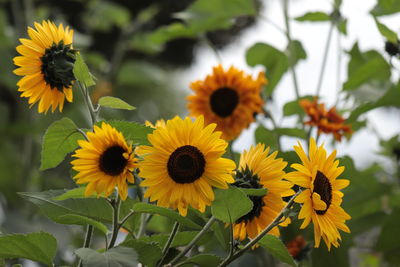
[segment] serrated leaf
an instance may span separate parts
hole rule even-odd
[[[136,252],[131,248],[119,246],[110,249],[104,252],[105,253],[100,253],[92,249],[88,248],[81,248],[75,251],[75,253],[78,257],[82,259],[83,267],[94,267],[92,266],[101,267],[130,267],[138,265],[138,257]]]
[[[227,189],[215,189],[215,199],[212,204],[211,208],[211,212],[213,216],[222,221],[227,223],[231,223],[250,212],[253,207],[253,203],[246,195],[246,194],[239,189],[235,187],[231,187]]]
[[[100,106],[110,108],[117,109],[130,110],[134,110],[135,108],[135,107],[116,97],[106,96],[100,98],[98,103],[99,103]]]
[[[383,37],[385,37],[388,41],[392,43],[397,44],[398,40],[398,37],[396,33],[390,29],[385,25],[379,22],[378,19],[374,18],[375,21],[379,31]]]
[[[56,254],[57,246],[57,242],[55,238],[50,234],[43,232],[38,233],[20,234],[4,235],[0,236],[0,258],[9,258],[7,259],[23,258],[43,263],[50,266],[53,266],[53,260]]]
[[[314,22],[330,21],[331,19],[331,18],[327,13],[321,12],[309,12],[305,14],[294,19],[301,22],[307,21]]]
[[[186,217],[181,216],[176,212],[166,208],[160,207],[146,203],[137,203],[133,206],[133,210],[137,213],[143,213],[158,214],[169,218],[180,223],[182,225],[192,229],[201,229],[201,226],[197,224],[188,218]]]
[[[288,70],[289,64],[287,56],[281,51],[267,44],[263,43],[257,43],[251,47],[247,51],[246,56],[246,60],[248,65],[253,66],[260,64],[265,66],[266,70],[266,75],[269,81],[266,87],[267,93],[270,96],[277,85],[285,72]]]
[[[283,243],[278,237],[268,234],[267,233],[259,242],[259,244],[264,248],[273,256],[279,260],[292,266],[297,266],[292,257],[289,253],[286,247]]]
[[[78,128],[70,118],[64,118],[60,120],[53,122],[46,131],[43,140],[41,155],[41,165],[40,170],[44,170],[58,166],[64,159],[67,154],[72,152],[78,145],[77,141],[85,138],[81,134],[77,129]]]
[[[80,53],[76,53],[76,59],[74,65],[73,72],[76,79],[82,83],[87,87],[88,87],[92,86],[96,84],[93,78],[93,76],[90,72]]]
[[[107,235],[108,231],[107,227],[102,223],[84,216],[73,214],[65,214],[67,215],[62,215],[58,217],[58,223],[65,224],[72,224],[85,226],[88,225],[92,225],[92,226],[100,231],[105,235]]]
[[[110,120],[112,121],[105,121],[110,125],[115,128],[122,133],[125,138],[126,139],[131,141],[135,144],[144,145],[150,145],[150,144],[147,138],[147,135],[153,132],[154,129],[135,122],[120,121],[114,120]]]
[[[161,248],[157,243],[151,242],[147,242],[140,240],[130,240],[123,243],[119,245],[134,248],[137,254],[138,254],[139,262],[147,266],[151,267],[155,266],[162,256],[162,252]]]
[[[217,266],[222,262],[222,258],[212,254],[200,254],[189,258],[182,262],[182,266],[191,266],[196,265],[194,266],[204,267]]]
[[[246,195],[251,196],[264,196],[268,193],[268,189],[266,188],[260,188],[256,189],[252,188],[239,188],[239,190],[240,190],[246,194]]]

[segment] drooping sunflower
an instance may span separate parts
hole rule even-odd
[[[51,21],[44,21],[40,24],[35,22],[35,29],[28,27],[28,34],[30,39],[23,38],[19,39],[21,43],[16,49],[21,55],[14,58],[14,64],[20,67],[14,70],[15,75],[24,76],[17,84],[19,88],[18,91],[22,92],[21,97],[25,97],[29,98],[28,102],[31,107],[39,101],[38,110],[39,113],[46,113],[51,108],[53,113],[58,106],[60,112],[62,111],[65,99],[69,102],[73,101],[72,85],[75,80],[73,69],[76,51],[72,48],[73,36],[73,31],[67,26],[65,29],[61,23],[58,27]]]
[[[234,182],[232,173],[235,168],[235,164],[232,160],[221,158],[225,151],[227,146],[227,142],[220,138],[222,132],[214,132],[216,124],[204,125],[204,119],[201,115],[193,122],[188,117],[183,120],[178,117],[168,120],[165,127],[157,127],[152,134],[148,134],[148,139],[152,146],[140,147],[144,151],[138,152],[145,159],[139,164],[140,176],[145,179],[140,186],[148,187],[145,193],[145,197],[150,197],[150,201],[157,201],[157,205],[174,209],[178,209],[181,216],[186,216],[189,205],[198,210],[204,212],[206,206],[209,206],[214,199],[214,193],[211,187],[224,188],[228,188],[227,183]]]
[[[327,134],[332,133],[334,136],[335,140],[340,141],[343,135],[352,133],[351,125],[345,123],[345,119],[341,115],[336,112],[336,108],[334,107],[327,111],[323,103],[318,103],[317,97],[313,99],[315,100],[311,101],[306,99],[300,100],[299,104],[302,106],[305,111],[310,118],[310,120],[305,122],[305,124],[318,127],[318,134],[319,136],[322,132]]]
[[[77,149],[73,157],[78,158],[71,162],[74,170],[79,172],[74,178],[78,184],[87,184],[85,195],[90,196],[95,192],[99,195],[104,193],[105,197],[109,196],[117,186],[119,195],[124,201],[128,193],[128,182],[133,183],[134,181],[132,171],[137,165],[137,160],[132,152],[132,146],[128,144],[123,135],[109,124],[103,122],[100,127],[94,125],[94,132],[87,132],[87,140],[79,140],[78,142],[81,148]]]
[[[263,72],[259,73],[258,77],[255,79],[232,66],[226,72],[220,64],[213,68],[213,74],[208,76],[203,80],[199,80],[191,83],[190,87],[194,91],[194,95],[188,96],[188,107],[191,116],[197,117],[204,114],[205,124],[214,123],[218,124],[216,129],[223,132],[222,138],[229,141],[240,135],[241,131],[249,126],[249,124],[255,120],[255,114],[261,112],[264,103],[261,94],[262,88],[267,82],[266,78]]]
[[[351,218],[341,207],[343,194],[340,190],[349,185],[349,180],[343,179],[336,179],[341,175],[345,168],[339,165],[339,161],[335,159],[336,155],[336,149],[328,156],[326,151],[322,145],[317,147],[315,140],[311,137],[309,149],[309,156],[308,158],[301,144],[293,147],[301,160],[302,164],[292,164],[291,166],[295,171],[287,174],[284,178],[306,189],[295,198],[295,202],[303,204],[298,217],[304,220],[300,228],[302,229],[308,226],[312,220],[314,228],[315,247],[319,247],[321,238],[322,237],[330,251],[331,245],[338,247],[341,237],[338,228],[348,234],[351,230],[345,225],[345,221]]]
[[[276,158],[278,152],[276,151],[268,156],[269,147],[265,148],[265,144],[258,144],[254,147],[252,146],[249,151],[244,151],[241,156],[236,178],[235,186],[243,188],[266,188],[268,193],[264,196],[249,196],[253,203],[253,207],[251,211],[237,220],[234,224],[234,238],[243,240],[248,236],[253,239],[272,222],[286,205],[281,197],[290,196],[294,194],[291,183],[283,180],[285,173],[283,169],[286,167],[287,163],[280,158]],[[278,227],[274,227],[269,233],[278,236],[280,233]],[[286,226],[291,220],[287,220],[280,226]]]

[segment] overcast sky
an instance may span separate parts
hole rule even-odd
[[[315,94],[322,57],[330,23],[312,23],[291,21],[291,25],[293,38],[301,41],[308,55],[307,59],[298,65],[297,70],[301,95]],[[343,0],[342,14],[348,21],[348,37],[341,37],[341,45],[343,50],[349,50],[353,45],[355,41],[359,42],[360,51],[375,49],[383,52],[384,40],[379,33],[369,12],[374,6],[377,0]],[[246,31],[233,43],[220,52],[224,67],[228,67],[232,64],[240,68],[256,74],[261,68],[252,68],[247,65],[245,59],[246,50],[257,42],[264,42],[283,50],[287,44],[285,36],[263,19],[259,19],[257,23]],[[345,140],[337,147],[339,155],[349,154],[354,158],[358,166],[365,166],[374,161],[385,161],[375,153],[379,149],[378,139],[367,129],[354,134],[349,143]],[[207,46],[198,49],[195,63],[187,70],[179,73],[179,82],[185,92],[189,93],[188,85],[191,81],[204,78],[218,62],[214,54]],[[335,103],[337,90],[338,48],[338,35],[335,31],[333,36],[321,93],[321,99],[326,103],[328,108]],[[388,138],[400,132],[400,112],[396,110],[380,110],[369,112],[368,116],[372,124],[379,132],[382,137]],[[295,98],[291,74],[287,73],[276,88],[274,95],[274,103],[270,103],[269,110],[271,110],[278,121],[282,118],[281,111],[284,104]],[[290,17],[296,17],[311,11],[324,11],[328,13],[332,10],[330,0],[297,0],[290,2]],[[284,21],[281,0],[269,0],[264,2],[262,14],[284,29]],[[235,144],[234,149],[238,151],[249,147],[254,141],[253,133],[255,124],[249,130],[245,131]],[[398,33],[400,26],[400,15],[382,17],[380,20]],[[342,55],[341,82],[346,81],[348,56]],[[297,140],[290,138],[283,138],[282,150],[290,150]],[[281,122],[286,126],[293,125],[293,118],[285,119]],[[319,140],[328,143],[332,140],[323,134]]]

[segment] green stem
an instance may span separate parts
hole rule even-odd
[[[113,209],[113,226],[112,224],[113,230],[110,243],[109,244],[108,249],[114,247],[118,235],[119,229],[119,225],[120,225],[118,221],[119,220],[119,216],[120,206],[121,202],[117,192],[116,198],[112,201],[111,205]]]
[[[172,230],[170,235],[164,247],[162,252],[162,256],[160,260],[157,265],[157,267],[160,267],[161,265],[168,253],[168,251],[178,230],[179,226],[179,222],[175,222],[175,223]]]
[[[206,35],[207,34],[204,34],[200,36],[204,41],[207,45],[208,46],[209,46],[215,55],[216,57],[218,62],[221,63],[222,63],[222,59],[220,54],[216,47],[214,46],[210,40]]]
[[[268,111],[264,109],[263,112],[265,117],[270,119],[271,122],[274,128],[274,129],[278,129],[279,127],[275,120],[272,116]],[[281,137],[278,133],[277,136],[277,142],[278,150],[281,150],[280,137]]]
[[[294,203],[294,199],[303,191],[299,190],[295,195],[294,194],[287,204],[273,221],[259,234],[253,239],[249,242],[241,249],[237,252],[233,254],[234,255],[226,257],[224,260],[219,266],[220,267],[226,266],[233,261],[239,257],[252,247],[263,237],[271,230],[275,227],[281,223],[281,220],[284,216],[290,209]]]
[[[202,229],[182,251],[167,265],[171,266],[176,263],[183,257],[186,255],[186,254],[198,241],[208,230],[216,220],[216,218],[212,216],[206,224]]]
[[[87,228],[84,242],[83,247],[84,248],[89,248],[91,243],[93,232],[94,229],[92,225],[88,225]],[[81,267],[83,263],[82,264],[82,259],[80,259],[78,265],[78,267]]]
[[[79,81],[77,81],[79,87],[82,93],[86,106],[87,105],[91,118],[92,122],[92,126],[93,125],[97,122],[98,114],[99,109],[95,109],[91,100],[89,92],[87,87]]]
[[[119,224],[118,228],[124,227],[123,226],[123,225],[135,212],[135,211],[131,209],[129,213],[119,222]]]
[[[291,32],[288,12],[289,8],[288,4],[288,0],[283,0],[283,7],[284,15],[286,30],[286,34],[287,40],[289,44],[290,54],[293,55],[293,46],[291,45],[293,41],[291,36]],[[298,83],[297,76],[294,66],[293,62],[293,58],[294,57],[290,56],[289,61],[290,69],[293,79],[294,87],[297,99],[301,98],[300,97],[300,91]]]
[[[323,79],[325,71],[326,64],[327,62],[330,45],[333,31],[334,27],[334,23],[332,22],[331,22],[328,34],[327,40],[325,45],[325,49],[321,65],[320,69],[320,73],[316,91],[316,97],[318,97],[320,93],[322,86]]]

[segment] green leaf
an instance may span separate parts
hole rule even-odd
[[[371,14],[375,16],[379,16],[395,14],[395,13],[400,12],[400,1],[396,0],[378,0],[378,2],[376,6],[371,10]]]
[[[116,109],[130,110],[134,110],[136,108],[134,107],[122,100],[116,97],[106,96],[99,98],[99,105],[103,107],[111,108]]]
[[[347,35],[347,19],[343,19],[341,20],[336,24],[337,28],[339,31],[341,33],[345,35]]]
[[[268,193],[268,189],[266,188],[260,188],[256,189],[252,188],[239,188],[239,190],[240,190],[246,194],[246,195],[251,196],[264,196]]]
[[[137,252],[139,260],[139,262],[147,266],[151,267],[156,266],[157,262],[161,259],[162,255],[162,251],[160,246],[157,243],[153,242],[145,242],[141,240],[129,240],[119,245],[122,246],[129,247],[133,248]]]
[[[320,21],[318,22],[325,21],[330,21],[331,19],[331,18],[327,13],[321,12],[309,12],[305,14],[294,19],[301,22],[308,21],[315,22]]]
[[[186,245],[191,241],[192,241],[194,237],[198,234],[198,231],[182,231],[184,232],[179,232],[176,234],[174,239],[172,243],[171,242],[171,247],[177,247]],[[140,240],[141,241],[148,243],[158,243],[160,247],[164,247],[164,246],[167,241],[169,237],[169,234],[153,234],[155,235],[141,237]]]
[[[30,201],[39,207],[44,214],[52,220],[59,223],[63,223],[60,217],[64,215],[68,215],[72,214],[87,217],[96,220],[108,223],[111,223],[112,219],[111,218],[112,210],[110,206],[104,198],[92,198],[72,199],[68,199],[60,201],[53,199],[56,197],[65,193],[67,190],[48,190],[50,191],[38,192],[23,192],[17,193],[24,198]]]
[[[297,128],[277,128],[273,130],[277,135],[282,136],[288,136],[295,137],[307,140],[307,134],[304,130]]]
[[[247,51],[246,58],[247,62],[250,66],[254,66],[260,64],[265,66],[266,70],[266,75],[269,81],[266,87],[267,94],[271,95],[274,89],[277,85],[285,72],[288,70],[289,64],[287,56],[282,52],[275,48],[267,44],[263,43],[257,43],[251,47]]]
[[[301,42],[297,40],[293,40],[293,41],[289,43],[288,48],[287,46],[286,51],[288,55],[288,60],[291,66],[295,66],[299,61],[307,58],[307,54]]]
[[[42,148],[41,155],[41,163],[40,170],[44,170],[58,166],[64,159],[67,154],[73,151],[78,145],[77,141],[85,138],[81,134],[77,129],[78,128],[71,119],[67,118],[62,118],[61,120],[53,122],[49,127],[44,135]]]
[[[250,212],[253,206],[253,202],[246,196],[246,194],[239,189],[235,187],[231,187],[227,189],[215,189],[215,199],[212,204],[211,208],[211,212],[213,216],[222,221],[227,223],[231,223]]]
[[[92,249],[88,248],[81,248],[75,251],[75,253],[78,257],[82,259],[83,267],[94,267],[92,266],[101,267],[109,267],[113,266],[124,267],[130,267],[138,265],[138,257],[136,252],[131,248],[119,246],[110,249],[104,252],[105,253],[100,253]]]
[[[110,120],[112,121],[105,121],[109,124],[116,129],[121,132],[126,139],[131,141],[135,144],[144,145],[150,145],[149,141],[148,143],[147,135],[153,132],[154,129],[135,122],[120,121],[114,120]]]
[[[55,238],[50,234],[43,232],[39,232],[37,233],[22,234],[2,235],[0,237],[0,258],[6,258],[10,259],[19,258],[23,258],[43,263],[50,266],[53,266],[53,260],[56,254],[57,246],[57,242]]]
[[[390,29],[385,25],[379,22],[377,18],[374,18],[379,31],[383,37],[385,37],[388,41],[392,43],[397,44],[398,40],[398,37],[396,33]]]
[[[58,223],[67,224],[72,224],[85,226],[87,225],[91,225],[95,228],[102,232],[105,235],[107,235],[108,231],[107,227],[102,223],[84,216],[73,214],[65,214],[67,215],[63,215],[58,218]]]
[[[286,247],[280,239],[272,235],[266,234],[259,242],[259,244],[264,248],[272,255],[279,260],[292,266],[297,266],[292,257],[289,253]]]
[[[376,246],[379,252],[380,251],[389,253],[392,252],[399,251],[400,247],[398,240],[393,237],[400,236],[400,229],[399,225],[400,217],[400,210],[398,209],[394,209],[391,214],[385,218],[385,221],[382,227],[382,229],[377,242]]]
[[[315,98],[314,97],[310,95],[308,96],[304,96],[297,100],[297,99],[286,103],[283,108],[283,112],[284,116],[299,115],[304,115],[305,113],[304,109],[299,105],[299,101],[303,99],[307,99],[311,101]]]
[[[191,266],[195,265],[200,267],[204,267],[217,266],[222,262],[222,258],[212,254],[199,254],[189,258],[182,262],[182,266]]]
[[[96,84],[93,78],[93,76],[90,72],[80,53],[77,53],[76,56],[76,60],[74,64],[73,72],[76,79],[82,83],[87,87],[88,87],[92,86]]]
[[[256,143],[262,143],[271,148],[271,150],[278,150],[278,138],[277,134],[273,131],[268,129],[261,125],[259,126],[258,126],[255,132],[255,137]]]
[[[69,190],[62,194],[58,196],[54,197],[54,200],[58,200],[59,201],[68,199],[73,198],[86,198],[84,192],[85,194],[86,187],[84,186],[80,186],[82,187],[79,187]]]
[[[343,90],[353,90],[358,88],[365,83],[369,83],[373,81],[379,81],[386,82],[390,80],[391,72],[390,66],[382,56],[381,54],[376,51],[372,50],[363,53],[359,50],[357,42],[350,51],[351,59],[348,65],[348,79],[343,86]]]
[[[156,206],[151,204],[145,203],[136,203],[133,207],[132,209],[137,213],[143,213],[158,214],[169,218],[180,223],[180,224],[192,229],[201,229],[201,226],[197,224],[188,218],[186,217],[181,216],[176,212],[166,208]]]
[[[93,14],[90,16],[83,17],[88,25],[90,25],[90,29],[95,29],[99,31],[107,32],[111,31],[114,26],[121,28],[127,26],[131,19],[130,11],[125,7],[114,2],[110,1],[106,1],[100,5],[95,2],[89,2],[90,7]]]

